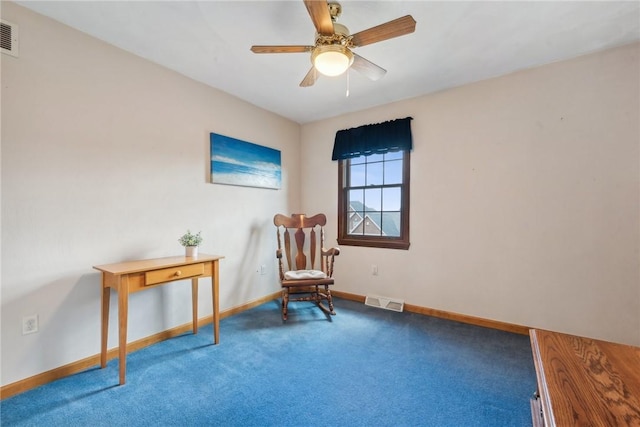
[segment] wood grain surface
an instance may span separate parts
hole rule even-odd
[[[546,426],[640,426],[640,348],[632,346],[541,330],[531,330],[530,334],[540,396]]]

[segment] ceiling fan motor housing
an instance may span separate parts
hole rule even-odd
[[[341,24],[333,22],[334,29],[334,33],[330,35],[323,35],[316,32],[315,46],[329,45],[340,45],[348,47],[353,47],[349,31],[347,27]]]
[[[334,33],[337,35],[341,35],[345,37],[349,36],[349,31],[347,27],[341,24],[337,23],[334,22]]]

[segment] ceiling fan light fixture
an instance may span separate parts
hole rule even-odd
[[[347,47],[340,45],[322,45],[315,48],[312,53],[312,62],[317,71],[327,76],[337,76],[342,74],[352,65],[354,57],[352,53]]]

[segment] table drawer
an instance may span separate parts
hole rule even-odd
[[[162,283],[194,277],[204,274],[204,263],[200,263],[196,264],[192,264],[156,270],[145,272],[145,285],[147,286]]]

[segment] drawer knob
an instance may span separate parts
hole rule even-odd
[[[175,273],[175,276],[181,276],[182,272],[179,270],[178,269]]]

